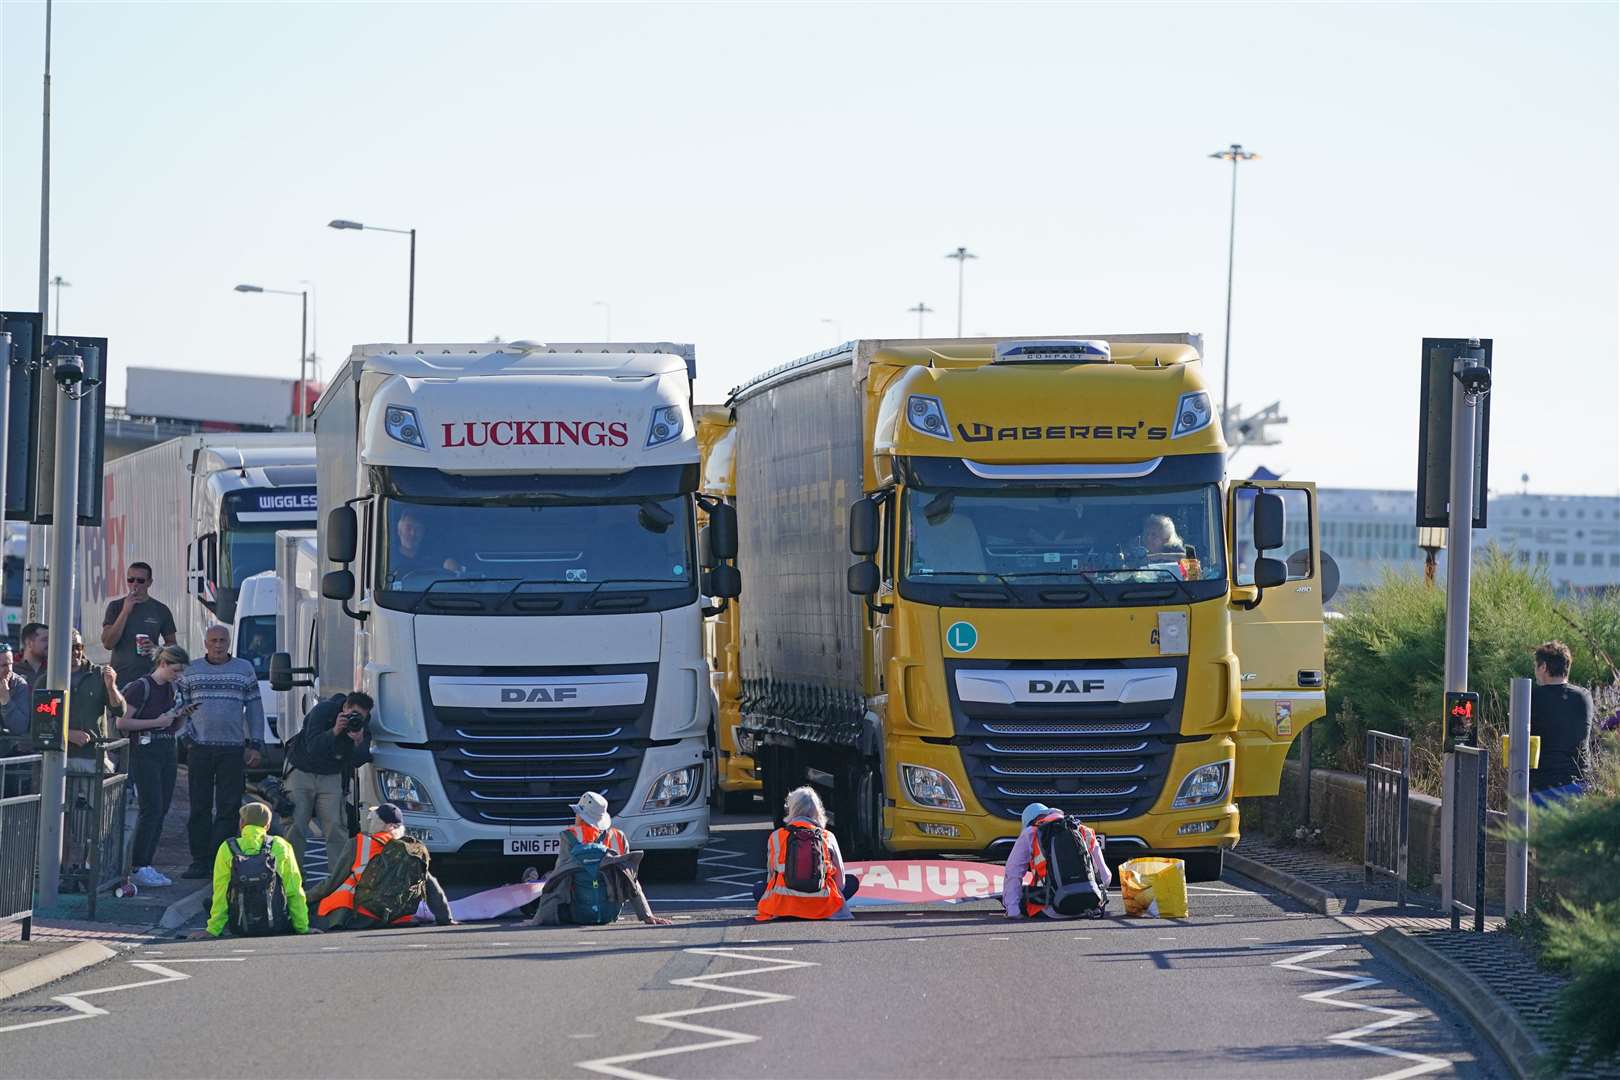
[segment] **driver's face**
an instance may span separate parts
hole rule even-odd
[[[398,520],[396,529],[401,546],[407,552],[413,552],[417,549],[424,534],[425,530],[419,518],[414,515],[405,515]]]

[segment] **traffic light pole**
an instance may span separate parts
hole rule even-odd
[[[49,646],[46,687],[64,691],[57,748],[44,750],[42,797],[38,855],[39,865],[38,888],[39,906],[48,908],[58,903],[63,842],[67,733],[71,702],[74,560],[79,498],[78,490],[81,401],[72,391],[79,389],[53,382],[48,384],[57,395],[54,479],[51,536],[51,564],[58,572],[50,595]]]
[[[1444,668],[1445,688],[1448,692],[1468,690],[1469,618],[1471,598],[1471,557],[1476,463],[1475,458],[1478,399],[1459,385],[1452,386],[1449,519]],[[1456,756],[1447,746],[1443,761],[1441,845],[1442,907],[1450,912],[1453,899],[1453,840],[1456,791],[1454,768]],[[1453,373],[1460,371],[1469,359],[1463,355],[1454,362]]]

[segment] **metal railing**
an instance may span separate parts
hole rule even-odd
[[[68,772],[64,806],[66,815],[64,863],[61,876],[63,891],[87,893],[88,918],[96,919],[99,892],[112,888],[127,877],[129,848],[126,843],[127,803],[126,791],[128,780],[126,765],[128,739],[96,743],[95,772]]]
[[[1450,914],[1452,930],[1460,929],[1461,915],[1472,915],[1474,931],[1484,931],[1485,914],[1487,794],[1488,753],[1479,747],[1460,746],[1456,748],[1454,758],[1455,780],[1455,806],[1451,842],[1452,902]]]
[[[1367,731],[1366,736],[1365,768],[1366,774],[1364,873],[1368,881],[1381,877],[1392,877],[1396,883],[1398,906],[1404,908],[1406,901],[1409,849],[1409,784],[1411,753],[1411,739],[1377,731]]]
[[[0,923],[20,921],[22,940],[31,938],[34,890],[37,873],[38,840],[41,802],[38,774],[44,757],[39,754],[0,758]]]

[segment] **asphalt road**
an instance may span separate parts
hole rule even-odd
[[[651,1076],[680,1078],[788,1076],[867,1077],[1096,1076],[1311,1077],[1505,1076],[1469,1029],[1360,945],[1359,934],[1236,879],[1194,888],[1189,920],[1008,921],[986,902],[945,909],[866,908],[851,923],[752,922],[745,895],[764,826],[735,824],[719,830],[699,884],[650,884],[655,907],[677,919],[674,927],[523,928],[511,923],[270,939],[180,942],[149,948],[0,1005],[0,1077]]]

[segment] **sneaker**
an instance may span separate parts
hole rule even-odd
[[[139,867],[133,874],[132,879],[136,885],[143,887],[163,887],[173,885],[172,880],[151,866]]]
[[[186,879],[203,879],[211,876],[211,872],[208,867],[200,863],[192,863],[181,876]]]

